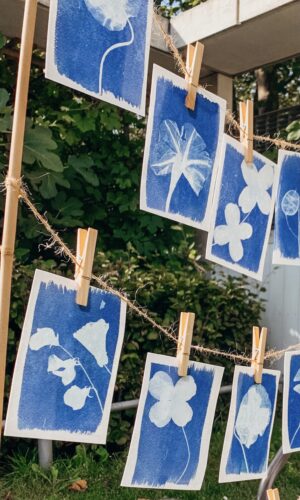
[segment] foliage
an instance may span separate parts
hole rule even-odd
[[[196,6],[208,0],[155,0],[155,3],[157,7],[159,7],[161,12],[168,17],[182,11],[184,11]]]

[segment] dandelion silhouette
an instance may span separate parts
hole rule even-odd
[[[168,119],[161,122],[159,140],[157,147],[158,162],[154,163],[151,167],[156,176],[170,175],[170,180],[169,189],[166,201],[165,211],[169,212],[172,198],[177,185],[181,177],[184,176],[194,193],[198,196],[203,188],[206,180],[210,175],[212,167],[212,161],[207,151],[205,142],[191,123],[187,123],[179,129],[177,125],[174,121]]]
[[[103,88],[103,74],[105,61],[110,53],[116,49],[132,45],[135,38],[133,27],[129,19],[137,14],[137,0],[84,0],[86,7],[97,22],[110,31],[123,31],[128,24],[130,31],[130,40],[123,42],[119,42],[109,47],[105,52],[101,60],[100,66],[99,85],[99,93],[102,94]]]
[[[281,205],[282,210],[285,216],[288,227],[290,231],[297,240],[298,242],[298,257],[300,257],[300,214],[299,208],[300,204],[300,198],[298,192],[294,190],[288,190],[285,194],[282,200]],[[298,234],[296,235],[290,226],[288,221],[288,217],[293,217],[297,214],[298,216]]]

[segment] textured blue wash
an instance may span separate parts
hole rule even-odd
[[[150,421],[149,414],[151,407],[158,401],[148,392],[143,415],[139,441],[137,462],[132,481],[133,484],[147,484],[155,486],[163,486],[168,482],[175,483],[181,475],[187,462],[188,456],[187,448],[182,429],[172,422],[160,429]],[[198,465],[202,435],[213,382],[214,374],[213,370],[190,368],[188,374],[193,376],[197,387],[197,393],[188,403],[193,411],[193,419],[184,427],[191,451],[190,463],[180,483],[187,485],[194,478]],[[151,364],[150,380],[158,371],[163,371],[169,374],[175,384],[179,379],[178,368],[155,363]]]
[[[107,352],[109,361],[107,366],[111,372],[119,333],[120,309],[120,300],[116,297],[100,290],[90,291],[88,307],[80,307],[75,303],[76,293],[53,283],[47,285],[41,283],[35,309],[31,335],[35,333],[38,328],[52,328],[59,336],[59,342],[70,353],[81,361],[98,391],[103,405],[104,405],[110,380],[110,376],[105,368],[100,368],[91,354],[73,337],[73,333],[89,322],[95,322],[102,318],[111,325],[107,335]],[[47,373],[48,361],[49,356],[54,354],[64,360],[69,358],[59,347],[44,347],[37,351],[33,351],[28,347],[24,372],[18,416],[18,424],[20,429],[63,430],[72,432],[89,433],[96,430],[102,419],[102,415],[93,390],[87,399],[85,407],[81,410],[75,411],[64,403],[63,397],[68,388],[75,384],[81,388],[90,386],[89,382],[80,367],[76,367],[77,378],[67,387],[62,384],[60,377]],[[102,300],[106,304],[104,308],[100,310]]]
[[[300,448],[300,394],[294,391],[294,387],[300,383],[300,382],[294,382],[294,379],[297,373],[300,369],[300,354],[291,356],[290,371],[290,381],[288,401],[288,432],[291,448]]]
[[[257,441],[249,448],[244,447],[249,468],[249,473],[254,474],[262,473],[267,469],[268,451],[268,443],[272,426],[272,415],[271,417],[270,422],[263,435],[258,437]],[[231,446],[226,467],[226,474],[246,474],[247,472],[245,462],[242,451],[241,445],[236,437],[232,434]],[[232,398],[236,398],[236,406],[235,423],[237,418],[240,406],[243,398],[251,387],[255,385],[254,377],[240,372],[237,387],[237,394],[232,394]],[[275,409],[275,404],[277,391],[276,376],[269,374],[264,374],[262,380],[262,384],[268,394],[271,404],[272,414],[273,416]]]
[[[224,166],[222,178],[220,195],[215,226],[226,225],[225,214],[225,208],[228,203],[238,204],[238,200],[241,192],[247,186],[242,174],[241,166],[244,156],[232,146],[227,144],[225,155]],[[268,223],[268,216],[263,215],[256,204],[249,216],[241,211],[241,222],[247,217],[245,221],[251,225],[253,229],[253,233],[251,238],[241,241],[244,249],[244,254],[241,260],[237,264],[250,271],[254,272],[258,272]],[[212,255],[230,263],[234,263],[229,253],[229,245],[220,245],[214,244],[211,249]],[[258,158],[254,158],[254,163],[257,169],[259,170],[266,164]],[[272,195],[272,188],[267,191]]]
[[[298,254],[298,239],[300,238],[300,234],[298,234],[298,220],[299,214],[297,213],[293,216],[287,216],[282,212],[281,203],[283,198],[287,191],[294,190],[300,195],[300,156],[295,154],[296,155],[287,155],[282,162],[277,199],[275,221],[275,248],[279,250],[282,257],[286,258],[295,259],[300,257]]]
[[[153,128],[147,172],[147,182],[146,195],[148,208],[164,211],[170,183],[170,175],[156,176],[151,166],[161,160],[156,153],[156,146],[159,141],[160,126],[166,120],[173,120],[177,125],[179,130],[187,123],[192,124],[205,143],[212,162],[214,164],[217,150],[220,127],[220,104],[214,103],[202,96],[197,95],[195,110],[190,112],[185,106],[186,90],[181,89],[165,78],[161,77],[157,81],[157,86]],[[171,202],[170,212],[186,217],[196,222],[201,222],[205,215],[211,182],[211,172],[198,196],[194,192],[183,175],[176,186]]]
[[[97,22],[88,10],[83,0],[58,0],[58,8],[55,37],[55,60],[59,73],[84,87],[88,91],[99,93],[99,77],[100,63],[103,55],[108,48],[116,43],[129,41],[131,37],[130,29],[128,23],[122,31],[111,31]],[[145,61],[145,52],[148,8],[150,0],[134,0],[138,5],[138,16],[130,18],[135,36],[134,43],[127,47],[118,48],[109,54],[104,65],[103,90],[112,92],[115,97],[124,99],[124,100],[134,106],[141,106]]]

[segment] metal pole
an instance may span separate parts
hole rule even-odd
[[[53,442],[49,440],[38,440],[38,451],[39,463],[40,467],[46,470],[50,469],[52,465],[53,461]]]

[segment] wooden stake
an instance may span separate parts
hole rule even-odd
[[[245,160],[247,164],[253,164],[253,141],[254,119],[254,108],[252,99],[245,102],[240,102],[240,140],[244,147]]]
[[[254,369],[254,375],[255,383],[260,384],[262,383],[263,368],[264,362],[267,334],[268,333],[267,328],[263,327],[259,335],[259,327],[253,327],[253,333],[252,356],[253,361],[251,365]]]
[[[26,0],[25,5],[18,72],[12,132],[9,166],[6,182],[6,197],[1,252],[0,281],[0,421],[2,421],[6,363],[7,345],[10,305],[12,273],[13,267],[13,260],[15,244],[19,194],[18,185],[21,175],[25,127],[30,71],[38,0]]]
[[[279,490],[277,488],[275,489],[271,489],[267,490],[267,496],[268,500],[280,500]]]
[[[195,48],[192,44],[188,45],[187,54],[187,70],[190,76],[185,78],[188,82],[188,94],[186,98],[185,104],[188,109],[193,110],[195,109],[197,90],[199,85],[199,81],[202,63],[204,51],[204,45],[199,42],[198,41]]]
[[[77,239],[77,252],[76,256],[81,265],[80,267],[76,266],[75,274],[78,287],[76,298],[76,304],[83,306],[87,306],[88,302],[89,290],[92,271],[97,239],[98,231],[94,229],[90,228],[86,232],[86,230],[79,229]]]
[[[179,332],[178,341],[177,355],[178,363],[178,376],[186,376],[187,374],[190,353],[192,340],[195,317],[195,313],[188,313],[182,312],[180,318]]]

